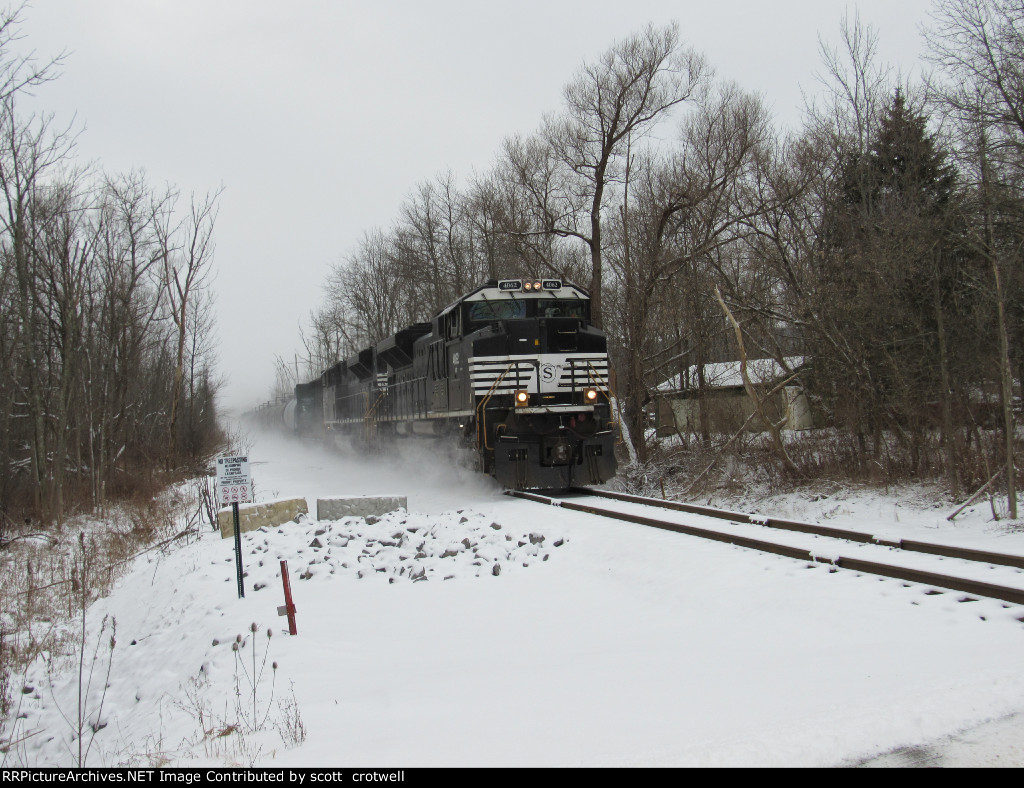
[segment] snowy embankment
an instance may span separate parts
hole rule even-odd
[[[377,520],[306,521],[243,535],[246,598],[237,599],[232,544],[215,533],[166,555],[151,554],[88,614],[90,653],[99,641],[85,737],[89,764],[359,766],[838,765],[918,744],[1024,710],[1024,609],[986,600],[959,604],[953,594],[927,595],[923,588],[787,559],[507,498],[487,479],[456,469],[427,453],[390,464],[341,457],[278,438],[257,436],[249,455],[261,501],[280,496],[407,494],[410,509]],[[1024,554],[1024,537],[986,520],[980,507],[956,527],[944,523],[945,511],[866,497],[812,503],[794,498],[787,514],[914,536]],[[42,658],[31,669],[22,701],[24,743],[8,754],[8,765],[70,765],[76,762],[77,665],[47,667]],[[278,568],[289,561],[299,634],[288,637]],[[104,618],[117,621],[116,647],[97,639]]]

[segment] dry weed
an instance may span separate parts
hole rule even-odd
[[[187,540],[199,531],[203,511],[192,487],[181,483],[149,499],[136,498],[106,510],[103,519],[81,516],[43,533],[26,528],[17,533],[5,532],[5,542],[0,549],[0,751],[6,763],[14,746],[26,732],[19,730],[17,692],[30,665],[43,654],[54,667],[82,656],[82,633],[69,625],[95,600],[108,594],[115,583],[129,570],[135,557],[153,549],[167,549],[178,540]]]

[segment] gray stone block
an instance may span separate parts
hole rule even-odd
[[[379,516],[400,509],[407,509],[407,496],[351,496],[333,498],[317,499],[317,520],[335,520],[347,517],[356,517]]]
[[[240,504],[239,509],[240,532],[244,533],[266,526],[278,526],[296,519],[299,515],[308,513],[308,508],[305,499],[285,499],[277,501],[257,504]],[[233,516],[231,508],[224,508],[217,513],[222,538],[234,537]]]

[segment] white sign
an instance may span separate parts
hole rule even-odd
[[[218,499],[221,506],[234,503],[248,503],[252,501],[252,482],[248,458],[244,456],[237,457],[217,457],[217,484],[219,492]]]

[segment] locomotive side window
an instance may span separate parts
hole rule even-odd
[[[446,339],[454,339],[462,336],[461,321],[461,313],[459,309],[454,309],[445,317]]]

